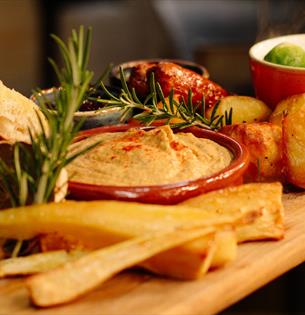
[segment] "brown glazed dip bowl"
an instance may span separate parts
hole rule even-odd
[[[193,180],[184,181],[171,184],[147,186],[111,186],[87,184],[73,181],[69,181],[68,185],[69,193],[69,198],[79,200],[117,200],[137,202],[157,204],[176,204],[190,198],[210,191],[240,184],[243,182],[243,175],[247,168],[249,163],[249,155],[247,149],[236,141],[229,137],[220,133],[196,127],[189,127],[178,132],[189,132],[197,137],[209,139],[223,146],[229,150],[233,157],[230,165],[209,177],[203,177]],[[84,131],[79,134],[75,141],[79,141],[93,135],[108,132],[124,132],[131,128],[138,128],[148,130],[157,126],[144,127],[132,124],[126,125],[107,126]]]

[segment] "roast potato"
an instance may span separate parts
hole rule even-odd
[[[270,122],[279,126],[282,126],[282,122],[285,115],[287,115],[291,107],[292,108],[293,108],[295,103],[301,103],[305,104],[305,93],[303,94],[294,95],[283,100],[277,104],[269,119]]]
[[[296,95],[285,100],[285,102],[279,105],[285,104],[287,108],[282,120],[283,134],[283,160],[287,181],[299,187],[305,188],[305,94],[299,94],[301,95]]]
[[[270,116],[271,112],[270,108],[262,101],[252,97],[246,96],[225,96],[220,102],[216,111],[216,115],[223,116],[225,117],[227,111],[228,116],[232,108],[232,124],[242,123],[246,123],[259,122],[268,120],[269,116]],[[212,108],[207,111],[207,117],[210,118],[213,109]],[[223,120],[223,121],[225,125],[225,120]]]
[[[230,136],[239,142],[244,144],[248,148],[250,155],[250,164],[245,176],[245,181],[273,181],[275,180],[284,181],[282,157],[282,132],[281,127],[268,122],[262,122],[258,123],[246,123],[226,126],[221,129],[221,132]]]

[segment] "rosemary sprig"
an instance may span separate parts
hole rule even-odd
[[[136,109],[141,111],[138,113],[134,114],[133,118],[142,122],[143,123],[148,125],[157,120],[165,120],[167,124],[174,128],[183,128],[191,126],[197,126],[208,129],[217,130],[221,128],[224,123],[224,118],[227,125],[232,116],[232,113],[220,116],[216,114],[219,102],[214,106],[210,119],[207,118],[205,112],[205,101],[203,97],[202,102],[202,109],[200,113],[197,111],[197,107],[192,104],[192,92],[190,89],[189,91],[187,100],[182,99],[178,100],[174,97],[174,92],[172,89],[166,101],[161,87],[159,83],[155,81],[153,72],[149,80],[150,92],[144,101],[142,101],[138,98],[134,89],[130,90],[126,81],[123,69],[121,67],[120,72],[120,78],[122,87],[120,95],[116,96],[107,89],[102,81],[100,85],[109,99],[91,99],[104,104],[105,108],[110,107],[120,107],[123,111],[122,119],[124,119],[130,112]]]
[[[52,35],[59,47],[64,61],[64,66],[61,70],[51,58],[50,61],[58,77],[61,87],[54,96],[54,102],[56,106],[56,110],[52,111],[48,111],[44,97],[39,97],[36,93],[36,99],[47,119],[48,123],[48,129],[44,128],[42,122],[40,123],[42,131],[37,137],[30,132],[32,142],[33,160],[36,166],[35,171],[28,170],[33,196],[33,203],[41,203],[51,201],[55,185],[61,170],[76,157],[85,151],[79,152],[73,156],[68,156],[68,148],[74,137],[80,128],[82,122],[78,124],[73,124],[73,115],[79,108],[84,99],[93,75],[92,71],[87,70],[92,35],[92,31],[89,27],[85,35],[83,26],[81,26],[78,33],[74,29],[66,45],[59,37]]]
[[[90,149],[89,147],[72,155],[68,155],[68,148],[81,126],[82,122],[74,124],[73,119],[73,115],[79,108],[84,99],[93,76],[93,72],[86,69],[88,62],[91,39],[91,28],[85,33],[83,27],[81,26],[78,33],[74,30],[66,45],[58,36],[53,36],[60,49],[64,62],[64,66],[61,70],[52,59],[50,61],[56,73],[61,86],[54,95],[54,102],[56,106],[56,110],[49,110],[47,107],[48,100],[44,97],[42,93],[35,93],[36,100],[39,104],[41,109],[47,120],[46,125],[38,114],[36,115],[40,125],[40,132],[35,133],[28,129],[31,140],[31,145],[26,145],[18,142],[14,144],[13,152],[13,163],[8,163],[0,159],[0,180],[2,190],[9,195],[10,200],[12,207],[22,206],[28,204],[36,204],[48,202],[54,199],[54,189],[58,178],[64,167],[77,157]],[[22,245],[18,241],[12,254],[17,255]]]

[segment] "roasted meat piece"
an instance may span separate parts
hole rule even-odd
[[[128,82],[129,87],[131,88],[135,88],[136,93],[139,97],[144,98],[149,92],[149,79],[147,76],[147,72],[157,64],[155,63],[139,63],[138,65],[134,66],[131,70],[130,76]]]
[[[198,106],[201,102],[203,96],[205,99],[207,109],[213,106],[220,99],[228,94],[225,90],[215,83],[190,70],[184,68],[175,64],[165,62],[161,62],[147,72],[154,71],[156,81],[160,84],[163,92],[167,97],[173,87],[175,94],[180,96],[187,100],[189,90],[191,89],[193,94],[193,104]]]
[[[176,64],[167,62],[160,62],[155,64],[151,63],[143,63],[136,66],[132,71],[129,81],[129,85],[131,88],[135,88],[137,94],[142,97],[149,92],[148,82],[151,74],[154,71],[155,79],[160,84],[165,96],[168,96],[172,88],[174,91],[175,95],[182,97],[187,100],[189,90],[191,89],[193,94],[193,103],[195,106],[200,105],[203,97],[205,98],[206,106],[207,109],[213,106],[219,100],[228,94],[223,88],[209,79],[205,78],[191,70],[182,67]]]

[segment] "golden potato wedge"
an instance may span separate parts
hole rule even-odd
[[[262,181],[284,181],[282,157],[282,131],[280,127],[268,122],[262,122],[260,123],[249,123],[226,126],[221,129],[221,132],[233,138],[246,146],[250,154],[250,164],[245,176],[245,182]]]
[[[267,121],[271,113],[271,109],[263,102],[253,97],[245,96],[239,96],[227,96],[221,99],[220,103],[215,113],[220,116],[222,115],[224,116],[229,113],[232,108],[232,124],[245,123],[259,122],[263,121]],[[210,108],[207,113],[207,117],[210,119],[213,108]]]
[[[186,205],[191,207],[200,208],[204,211],[221,214],[246,213],[254,209],[262,209],[262,215],[257,218],[251,223],[236,226],[237,238],[239,243],[252,240],[277,239],[281,239],[284,235],[284,213],[282,201],[282,185],[279,183],[251,183],[247,184],[207,193],[190,199],[183,202],[182,205]]]
[[[305,94],[300,94],[285,100],[288,102],[288,108],[286,114],[283,119],[283,160],[287,181],[299,187],[305,188]]]
[[[302,94],[294,95],[285,99],[278,103],[276,107],[272,113],[269,119],[270,122],[279,126],[282,126],[282,122],[284,117],[289,113],[291,107],[293,111],[293,106],[297,106],[294,104],[298,104],[302,106],[301,104],[305,104],[305,93]]]
[[[274,110],[270,116],[268,121],[280,127],[282,127],[282,121],[284,117],[285,114],[287,113],[289,102],[288,103],[286,99],[278,103]]]

